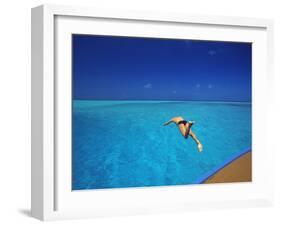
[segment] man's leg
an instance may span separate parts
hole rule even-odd
[[[186,139],[188,138],[191,128],[194,123],[194,121],[188,121],[188,122],[185,126],[184,128],[185,130],[184,134],[183,134]]]
[[[184,131],[185,129],[184,134],[185,139],[187,139],[190,134],[192,124],[187,123],[184,127]]]
[[[203,149],[203,147],[199,140],[197,138],[194,132],[190,129],[189,132],[189,134],[193,139],[196,143],[198,147],[199,152],[201,152]]]

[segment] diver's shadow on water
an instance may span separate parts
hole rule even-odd
[[[23,215],[24,215],[28,217],[32,217],[31,214],[31,210],[29,209],[20,209],[17,211]]]

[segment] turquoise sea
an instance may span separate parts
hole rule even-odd
[[[72,190],[91,189],[134,187],[193,184],[201,176],[220,165],[231,156],[251,147],[251,103],[239,102],[167,101],[97,101],[75,100],[73,104],[72,134],[73,138],[72,153]],[[181,116],[185,119],[197,121],[192,128],[203,145],[203,152],[199,153],[195,142],[190,138],[184,139],[175,124],[163,126],[164,122],[175,116]]]

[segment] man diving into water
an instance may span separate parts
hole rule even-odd
[[[194,123],[193,121],[187,121],[183,119],[183,118],[179,116],[180,117],[175,117],[168,121],[169,122],[164,123],[164,126],[169,125],[171,123],[175,123],[178,127],[181,133],[186,140],[190,134],[190,136],[191,136],[196,143],[198,148],[198,150],[200,153],[203,149],[203,147],[199,140],[198,140],[196,136],[191,129],[191,128]]]

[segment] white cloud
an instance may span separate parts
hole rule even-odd
[[[152,84],[150,83],[148,83],[144,85],[144,88],[147,89],[151,89],[152,88]]]
[[[217,52],[214,50],[209,50],[208,53],[210,56],[214,56]]]

